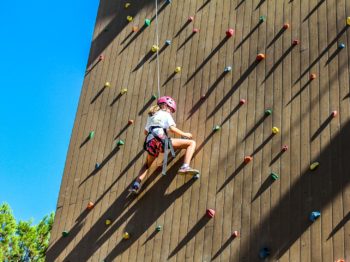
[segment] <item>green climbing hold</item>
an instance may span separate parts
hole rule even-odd
[[[319,162],[315,162],[310,165],[310,170],[312,171],[316,170],[319,166],[320,165]]]
[[[275,180],[274,181],[278,179],[279,177],[277,173],[272,172],[270,175],[270,177],[273,179],[271,180]]]
[[[92,131],[89,133],[89,139],[92,139],[94,137],[95,133],[96,132]]]
[[[222,128],[218,125],[216,125],[215,127],[214,125],[213,131],[215,131],[215,132],[220,130]]]
[[[272,110],[271,109],[267,109],[266,111],[265,109],[265,115],[271,115],[272,114]]]
[[[118,140],[117,142],[117,146],[122,146],[126,143],[122,140]]]
[[[153,94],[151,97],[152,101],[153,100],[157,99],[157,95]]]
[[[261,23],[266,21],[266,16],[263,15],[259,17],[259,22]]]
[[[63,237],[67,237],[69,234],[69,232],[67,231],[63,231],[62,234]]]
[[[159,225],[156,227],[156,231],[159,232],[162,230],[162,226],[160,225]]]
[[[144,25],[148,27],[149,25],[150,27],[151,21],[150,19],[149,19],[145,19],[145,24]]]

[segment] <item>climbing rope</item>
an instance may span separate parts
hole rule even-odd
[[[160,97],[160,75],[159,58],[159,48],[158,48],[157,48],[156,52],[157,70],[157,82],[158,98]],[[158,5],[157,1],[159,0],[155,0],[156,8],[156,43],[157,47],[160,47],[159,46],[159,42],[158,25]]]

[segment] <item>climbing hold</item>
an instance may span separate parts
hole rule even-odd
[[[339,259],[334,262],[347,262],[343,259]]]
[[[106,220],[105,221],[105,225],[108,226],[113,222],[109,219],[108,219]]]
[[[226,31],[226,36],[229,38],[233,36],[234,34],[234,29],[230,28]]]
[[[158,51],[159,51],[159,46],[155,45],[153,45],[151,49],[152,52],[154,53]]]
[[[282,148],[283,153],[284,152],[288,150],[288,145],[284,145]]]
[[[261,53],[257,55],[256,59],[257,61],[261,61],[265,59],[265,54]]]
[[[123,235],[123,239],[127,240],[128,238],[129,240],[130,236],[128,232],[124,232]]]
[[[275,134],[279,133],[279,128],[275,127],[272,128],[272,133]]]
[[[259,17],[259,22],[261,23],[266,21],[266,16],[263,15]]]
[[[291,26],[287,23],[286,22],[283,26],[283,29],[286,30]]]
[[[106,82],[104,85],[104,87],[109,88],[107,87],[111,87],[111,86],[110,82]]]
[[[338,112],[335,110],[336,111],[332,111],[331,116],[333,118],[335,118],[337,116]]]
[[[199,29],[198,28],[194,28],[192,32],[194,33],[198,33],[199,31]]]
[[[265,110],[265,115],[271,115],[272,113],[272,109],[269,109]]]
[[[260,249],[259,256],[260,259],[264,259],[268,257],[270,254],[270,249],[266,247],[264,247]]]
[[[218,125],[217,125],[213,127],[213,131],[215,131],[215,132],[220,130],[222,128]]]
[[[180,68],[179,66],[175,68],[175,73],[177,73],[181,72],[181,66]]]
[[[340,43],[338,47],[340,49],[344,49],[345,48],[345,44],[344,43]]]
[[[157,95],[153,94],[151,97],[152,101],[153,100],[157,99]]]
[[[192,16],[191,15],[188,19],[188,22],[190,22],[194,21],[194,17]]]
[[[116,144],[118,147],[121,146],[122,146],[126,143],[122,140],[118,140]]]
[[[162,230],[162,226],[160,225],[159,225],[156,227],[156,231],[159,232]]]
[[[166,39],[165,44],[169,46],[170,44],[171,46],[171,40],[167,40]]]
[[[147,27],[150,26],[151,22],[151,20],[149,19],[145,19],[145,23],[143,24]]]
[[[127,21],[130,22],[134,19],[133,18],[132,16],[127,16]]]
[[[312,73],[311,75],[310,73],[310,80],[312,80],[316,79],[316,74]]]
[[[105,60],[104,59],[104,55],[100,55],[99,57],[99,61]]]
[[[126,9],[132,4],[128,3],[125,3],[124,8],[125,6],[125,10]]]
[[[94,205],[94,203],[90,201],[87,205],[87,209],[89,210],[93,209]]]
[[[132,32],[137,32],[138,31],[138,27],[137,26],[133,26],[132,28]]]
[[[89,139],[92,139],[94,137],[95,133],[96,132],[92,131],[89,133]]]
[[[278,174],[273,172],[270,174],[271,179],[275,181],[276,180],[279,178]]]
[[[236,238],[237,237],[239,236],[239,232],[238,231],[234,231],[232,235],[232,237]]]
[[[67,231],[63,231],[62,233],[62,237],[67,237],[69,234],[69,232]]]
[[[206,213],[209,218],[213,218],[215,215],[215,210],[211,209],[207,209]]]
[[[126,94],[128,90],[125,88],[123,89],[121,89],[120,94],[122,95]]]
[[[201,96],[201,100],[202,100],[206,99],[206,95],[204,94],[202,95]]]
[[[346,22],[347,25],[350,26],[350,17],[347,17]]]
[[[300,41],[296,39],[295,38],[292,42],[292,46],[293,44],[295,46],[300,44]]]
[[[171,3],[171,0],[166,0],[166,3],[169,4]]]
[[[226,73],[232,71],[232,67],[231,66],[227,66],[226,68],[225,66],[224,72]]]
[[[95,164],[95,169],[99,169],[100,168],[100,164],[98,163]]]
[[[313,171],[317,169],[319,167],[320,163],[319,162],[315,162],[310,165],[310,170]]]
[[[134,123],[134,120],[130,119],[129,121],[128,119],[128,124],[131,125]]]
[[[246,164],[252,161],[253,159],[253,157],[251,156],[245,156],[244,159],[244,163],[246,163]]]
[[[242,105],[246,103],[246,100],[244,99],[240,99],[239,104]]]
[[[321,214],[319,211],[313,211],[309,216],[309,220],[313,222],[318,218],[322,215]]]
[[[200,178],[200,174],[198,173],[194,175],[193,178],[194,179],[196,180]]]

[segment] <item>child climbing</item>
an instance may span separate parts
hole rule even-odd
[[[174,149],[186,149],[184,160],[184,162],[178,171],[181,174],[199,174],[199,171],[190,167],[189,165],[195,151],[196,143],[192,138],[192,134],[184,132],[177,128],[171,114],[176,111],[176,102],[170,96],[163,96],[158,99],[157,104],[151,107],[148,114],[149,114],[144,132],[146,136],[144,144],[144,150],[148,152],[146,162],[141,169],[136,180],[133,184],[130,190],[131,192],[138,193],[141,187],[141,183],[146,176],[150,167],[159,154],[164,152],[163,175],[165,172],[168,152],[169,148],[174,157]],[[170,139],[168,135],[168,131],[185,138],[174,138]]]

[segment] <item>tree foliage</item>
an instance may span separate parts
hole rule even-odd
[[[17,222],[10,207],[7,203],[0,204],[0,261],[9,262],[24,262],[39,261],[37,262],[45,261],[45,255],[48,245],[54,217],[54,212],[46,216],[36,225],[33,225],[33,220],[25,221],[21,221]]]

